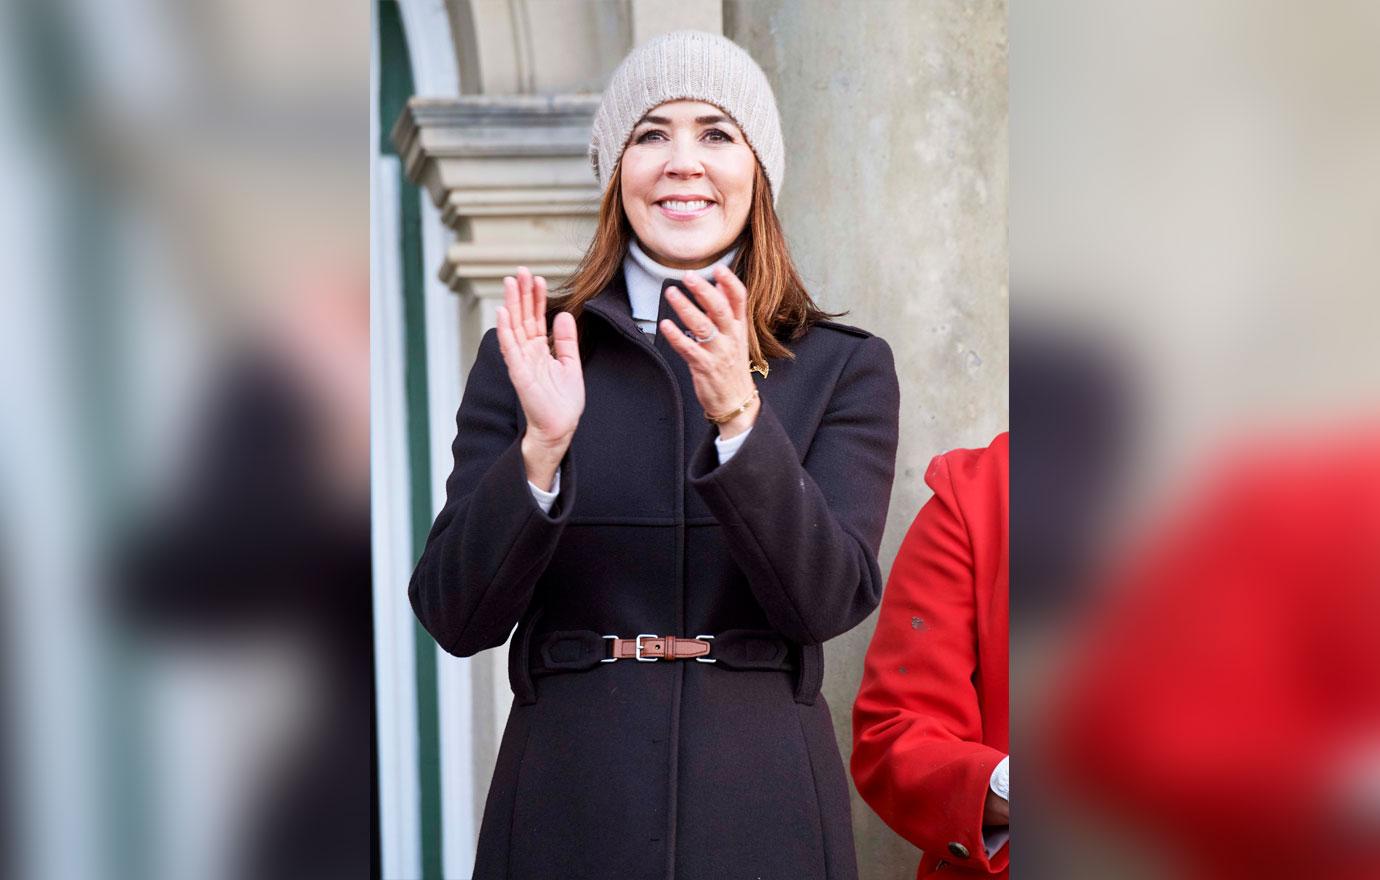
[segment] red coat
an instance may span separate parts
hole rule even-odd
[[[933,459],[925,478],[935,495],[918,514],[901,547],[887,583],[853,715],[854,744],[850,769],[860,794],[888,825],[924,852],[917,876],[926,877],[943,865],[945,872],[1008,875],[1009,843],[988,859],[984,847],[982,820],[992,771],[1008,751],[1008,483],[1009,433],[1003,433],[985,450],[956,450]]]
[[[1380,431],[1364,428],[1316,438],[1271,440],[1255,437],[1227,448],[1214,467],[1195,474],[1189,502],[1177,508],[1102,593],[1103,601],[1063,638],[1072,649],[1059,674],[1060,688],[1045,717],[1053,726],[1042,738],[1056,772],[1049,777],[1080,798],[1082,809],[1125,823],[1154,848],[1176,877],[1325,878],[1332,880],[1380,877],[1380,838],[1374,775],[1380,760]]]

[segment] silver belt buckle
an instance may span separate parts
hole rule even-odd
[[[638,634],[636,638],[635,647],[635,659],[639,662],[655,662],[661,658],[653,657],[643,657],[643,639],[647,638],[658,639],[663,638],[657,634]]]
[[[615,656],[611,656],[605,659],[601,659],[599,663],[611,663],[616,662],[619,658]],[[601,637],[605,640],[617,640],[619,637],[615,635],[605,635]]]

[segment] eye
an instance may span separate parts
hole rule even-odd
[[[731,135],[720,129],[712,128],[706,130],[702,136],[705,139],[713,143],[733,143],[734,139]]]
[[[636,136],[633,143],[640,144],[665,139],[665,135],[662,131],[655,129],[649,129]]]

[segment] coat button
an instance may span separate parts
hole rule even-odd
[[[950,842],[947,846],[950,853],[956,857],[961,858],[968,858],[970,854],[968,848],[959,842]]]

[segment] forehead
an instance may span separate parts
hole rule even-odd
[[[719,107],[702,101],[686,100],[676,100],[660,104],[650,110],[639,120],[638,124],[656,120],[667,120],[672,123],[693,123],[699,120],[712,118],[730,124],[734,124],[732,117]]]

